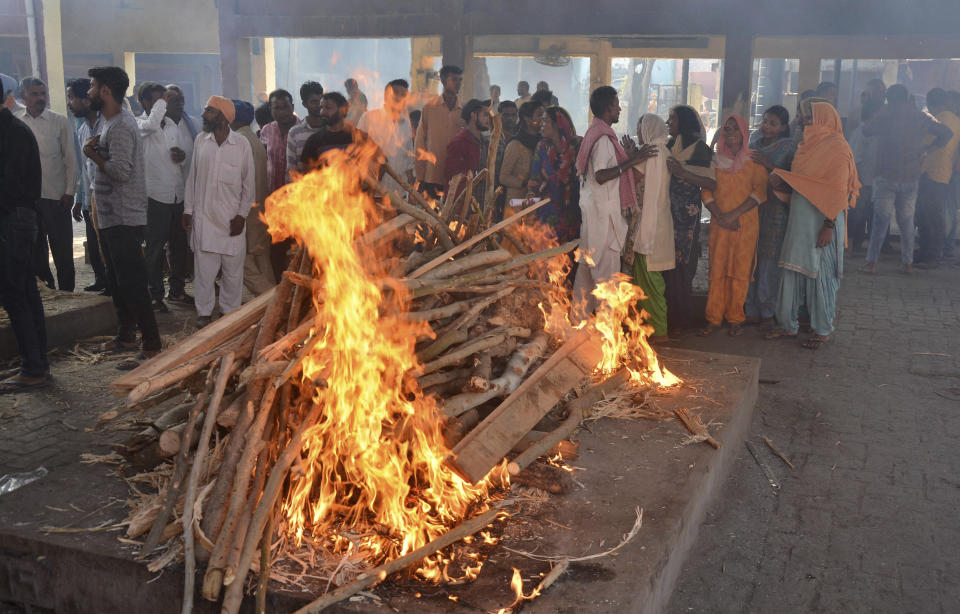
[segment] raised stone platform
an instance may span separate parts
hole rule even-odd
[[[582,485],[567,495],[549,497],[533,515],[516,515],[504,525],[502,545],[546,555],[584,556],[612,548],[634,524],[636,506],[644,509],[643,526],[636,538],[616,555],[573,564],[568,572],[542,596],[526,605],[526,612],[663,612],[707,509],[742,447],[758,394],[759,359],[668,349],[661,350],[665,364],[687,382],[684,386],[650,396],[663,409],[686,408],[703,418],[722,447],[717,451],[704,443],[680,446],[687,433],[678,420],[599,420],[579,432],[580,458],[569,463],[577,468],[574,475]],[[111,612],[166,613],[180,609],[183,567],[166,570],[157,577],[133,560],[134,546],[117,541],[118,532],[43,532],[40,527],[87,528],[119,522],[125,515],[126,484],[101,465],[73,465],[54,470],[42,480],[0,497],[0,601],[19,603],[60,612]],[[378,598],[340,604],[335,612],[404,612],[495,611],[514,600],[509,584],[513,566],[521,571],[528,594],[551,566],[497,547],[475,582],[451,587],[388,584],[375,590]],[[267,609],[271,612],[289,612],[310,600],[310,594],[273,592]],[[217,612],[217,606],[197,598],[195,612]]]
[[[81,339],[114,333],[117,325],[115,310],[111,299],[97,294],[52,291],[44,289],[41,294],[44,307],[48,344],[49,348],[69,346]],[[18,355],[18,345],[13,331],[5,312],[0,312],[0,359],[7,359]]]

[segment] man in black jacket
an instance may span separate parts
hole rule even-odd
[[[36,204],[41,194],[41,165],[38,146],[31,129],[11,113],[17,81],[6,75],[0,74],[2,105],[0,109],[0,192],[3,196],[0,200],[0,303],[7,312],[19,346],[21,361],[19,372],[0,382],[0,394],[20,391],[44,385],[49,379],[49,366],[46,355],[47,343],[43,308],[37,287],[31,257],[38,234]]]

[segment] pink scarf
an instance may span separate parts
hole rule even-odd
[[[576,167],[579,175],[584,176],[587,170],[592,150],[597,141],[604,137],[608,137],[613,144],[618,164],[626,161],[628,157],[611,126],[598,118],[594,118],[585,135],[579,151],[576,163]],[[635,180],[632,166],[619,176],[620,205],[622,209],[629,209],[636,203],[635,188]],[[596,171],[604,169],[593,169]]]
[[[731,152],[722,133],[717,146],[717,168],[722,171],[733,173],[740,171],[751,157],[751,151],[748,146],[749,138],[749,133],[746,121],[740,116],[736,114],[730,114],[721,126],[721,131],[729,119],[734,119],[743,137],[742,145],[740,151],[735,155]]]

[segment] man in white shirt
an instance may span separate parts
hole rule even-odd
[[[195,303],[198,315],[197,326],[202,327],[210,323],[215,301],[215,282],[218,272],[222,275],[219,302],[222,315],[238,309],[241,303],[245,254],[244,226],[247,214],[255,201],[255,174],[251,148],[247,140],[230,129],[230,124],[235,118],[235,107],[231,100],[218,96],[211,96],[202,115],[204,131],[196,137],[185,194],[183,225],[189,234],[194,256],[194,281]]]
[[[169,300],[187,301],[184,289],[187,264],[187,241],[182,222],[185,185],[193,146],[193,139],[183,115],[183,94],[176,88],[168,88],[156,83],[146,82],[139,87],[138,98],[145,111],[137,120],[143,139],[148,204],[145,253],[149,287],[154,311],[167,312],[164,297],[163,263],[166,255],[169,263]]]
[[[49,109],[47,86],[41,79],[30,77],[21,80],[19,93],[26,106],[15,110],[14,115],[30,127],[39,145],[42,168],[42,186],[41,197],[37,205],[39,233],[34,256],[35,272],[50,288],[54,288],[54,279],[49,267],[48,242],[57,272],[57,284],[60,290],[73,292],[75,284],[75,272],[73,256],[73,229],[71,212],[73,204],[76,181],[76,160],[73,125],[67,117]]]
[[[397,79],[387,84],[384,93],[384,104],[382,109],[377,109],[366,112],[360,119],[357,128],[366,133],[382,150],[390,167],[394,170],[410,184],[414,182],[414,165],[413,138],[407,111],[408,91],[409,83],[402,79]],[[392,177],[384,176],[382,183],[388,189],[395,189],[402,193],[402,189]]]

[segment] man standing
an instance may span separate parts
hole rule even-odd
[[[260,132],[260,139],[266,148],[268,181],[268,194],[271,194],[287,182],[287,144],[289,131],[298,123],[299,119],[295,113],[292,96],[287,90],[279,89],[270,93],[269,100],[273,121],[263,126]],[[288,252],[295,242],[291,239],[270,244],[270,256],[274,280],[279,278],[288,265]]]
[[[137,120],[143,140],[147,196],[146,263],[149,287],[154,311],[168,312],[164,299],[163,264],[166,256],[169,263],[169,300],[186,301],[185,284],[187,269],[187,240],[182,225],[185,183],[188,171],[188,163],[193,147],[193,140],[186,122],[183,118],[183,95],[179,90],[165,87],[159,84],[146,83],[141,86],[139,97],[145,113]]]
[[[381,148],[391,168],[399,174],[411,185],[414,181],[414,166],[413,135],[407,112],[408,91],[409,83],[401,78],[388,83],[384,91],[384,108],[369,111],[362,116],[357,126],[358,129],[364,132]],[[402,189],[390,176],[383,176],[383,185],[389,190],[395,189],[402,193]]]
[[[338,92],[326,92],[322,98],[320,121],[321,129],[310,137],[304,145],[299,162],[302,169],[306,171],[316,168],[317,162],[325,151],[336,148],[343,149],[359,141],[367,136],[345,120],[349,111],[349,103],[345,97]],[[375,161],[379,158],[372,155],[371,160]]]
[[[291,181],[293,171],[303,172],[299,163],[304,146],[309,137],[319,131],[324,127],[321,110],[324,92],[323,88],[319,83],[312,81],[307,81],[300,88],[301,103],[307,111],[307,116],[289,130],[286,141],[286,174],[285,183]]]
[[[529,101],[531,97],[530,90],[530,84],[526,81],[519,81],[517,87],[517,91],[518,97],[514,101],[518,107],[524,103]]]
[[[203,132],[197,137],[186,187],[183,226],[189,233],[195,257],[195,302],[198,315],[197,326],[202,327],[210,323],[216,298],[215,279],[221,274],[219,301],[221,313],[226,315],[241,305],[245,249],[244,224],[255,198],[255,173],[250,145],[246,139],[230,130],[230,124],[235,118],[235,106],[230,100],[219,96],[211,96],[202,115]]]
[[[502,101],[497,107],[497,112],[501,115],[502,135],[502,139],[504,143],[517,136],[520,129],[519,107],[512,101]]]
[[[83,220],[85,224],[86,252],[94,273],[94,283],[85,287],[83,291],[106,293],[106,279],[104,265],[100,252],[99,241],[92,213],[93,189],[93,182],[96,166],[91,161],[81,154],[79,158],[79,179],[75,196],[75,202],[73,211],[74,219]],[[68,106],[71,112],[80,122],[77,131],[77,142],[81,146],[92,136],[99,133],[102,126],[102,119],[99,113],[92,110],[88,93],[90,86],[90,80],[86,78],[80,78],[69,81],[67,86]]]
[[[147,217],[147,202],[142,143],[136,119],[121,106],[130,80],[120,67],[95,67],[88,71],[91,81],[89,95],[92,110],[101,112],[104,122],[101,132],[86,141],[82,153],[95,164],[94,193],[96,217],[106,269],[107,286],[113,300],[119,324],[118,335],[109,346],[116,351],[137,349],[137,328],[141,332],[142,351],[138,358],[143,359],[156,355],[161,351],[161,341],[147,286],[146,268],[141,249]],[[124,362],[117,367],[132,368],[132,364]]]
[[[867,137],[877,136],[878,160],[873,189],[874,215],[866,261],[861,271],[874,274],[881,248],[889,228],[891,217],[895,211],[900,232],[901,260],[904,273],[911,275],[915,234],[914,215],[923,156],[932,150],[946,146],[953,135],[950,129],[914,107],[909,101],[909,92],[903,85],[897,84],[887,89],[887,105],[863,126],[863,134]],[[924,145],[928,134],[934,137],[932,143]]]
[[[628,157],[611,127],[619,121],[621,109],[616,90],[610,86],[600,86],[590,96],[590,107],[594,117],[581,145],[576,164],[577,172],[581,179],[580,205],[582,212],[582,224],[580,249],[583,254],[574,280],[574,310],[578,321],[588,317],[598,306],[592,292],[598,284],[608,280],[620,271],[620,259],[628,228],[623,213],[636,205],[634,172],[632,166],[656,153],[656,145],[646,145]]]
[[[356,80],[352,78],[348,78],[344,83],[345,90],[347,94],[349,105],[349,111],[346,120],[355,126],[359,120],[367,110],[368,104],[367,98],[364,93],[360,90]]]
[[[15,111],[16,116],[29,126],[33,132],[39,147],[43,172],[41,196],[37,206],[39,233],[34,253],[36,273],[50,288],[54,288],[53,276],[49,268],[48,242],[57,272],[57,285],[60,290],[73,292],[75,284],[75,276],[71,211],[73,204],[76,181],[76,164],[73,128],[68,118],[49,109],[47,86],[41,79],[29,77],[22,80],[20,87],[20,95],[26,106]]]
[[[536,93],[531,98],[531,99],[540,101],[543,107],[554,106],[558,106],[559,102],[557,98],[550,89],[549,84],[545,81],[539,81],[537,84]],[[537,96],[539,94],[539,99]]]
[[[424,104],[415,142],[415,171],[421,186],[433,199],[448,188],[444,182],[447,175],[445,165],[447,146],[460,128],[461,124],[461,109],[459,101],[459,94],[463,79],[463,72],[461,68],[449,65],[441,68],[440,77],[443,89],[442,94]]]
[[[448,186],[455,175],[471,173],[476,174],[481,169],[486,167],[488,146],[484,135],[491,129],[491,119],[489,107],[489,101],[481,101],[477,99],[471,99],[463,106],[461,117],[465,125],[453,138],[446,147],[445,182]],[[476,195],[482,207],[482,192]],[[478,191],[486,182],[482,182],[478,187]]]
[[[38,234],[36,207],[41,195],[41,160],[36,139],[28,126],[13,116],[12,110],[17,83],[12,77],[0,74],[0,170],[0,247],[0,303],[7,313],[18,344],[21,360],[19,372],[0,382],[0,394],[17,392],[44,385],[48,380],[47,344],[43,308],[33,271],[32,261],[33,246]]]
[[[251,129],[250,125],[254,119],[254,107],[248,102],[234,99],[235,117],[230,127],[237,134],[246,139],[251,148],[255,180],[255,200],[246,217],[246,254],[243,277],[244,286],[253,293],[259,295],[273,287],[276,283],[270,257],[270,249],[271,243],[266,224],[261,218],[264,211],[264,204],[268,194],[267,161],[266,149]]]
[[[952,136],[946,145],[932,151],[923,161],[917,201],[916,219],[919,235],[919,250],[917,267],[927,269],[939,268],[942,257],[947,230],[945,226],[947,217],[947,204],[951,196],[950,182],[956,160],[957,150],[960,143],[960,119],[950,108],[950,101],[947,92],[940,88],[932,88],[927,95],[927,107],[929,112],[943,125],[951,130]]]

